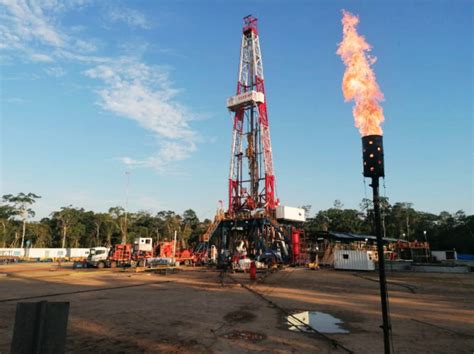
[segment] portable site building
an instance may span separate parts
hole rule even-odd
[[[352,250],[334,250],[334,269],[356,270],[360,270],[371,271],[375,270],[374,255],[374,251]]]

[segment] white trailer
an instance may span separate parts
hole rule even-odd
[[[77,260],[86,258],[89,254],[90,248],[26,248],[24,252],[24,257],[28,259],[37,260],[42,260],[59,259],[70,260],[68,259]]]
[[[301,208],[292,207],[280,205],[276,207],[276,218],[279,219],[291,221],[304,222],[306,221],[305,214],[305,210]]]
[[[65,258],[67,254],[67,249],[65,248],[26,248],[25,251],[25,258],[39,260],[59,259]]]
[[[449,250],[445,251],[431,251],[431,255],[438,261],[452,261],[457,260],[457,252],[454,250]]]
[[[49,260],[53,259],[74,260],[78,260],[87,258],[89,254],[90,250],[89,248],[0,248],[0,259],[12,258],[23,258],[33,260]]]
[[[90,252],[90,249],[88,248],[68,248],[67,250],[66,257],[70,259],[82,259],[87,258]]]
[[[0,258],[3,257],[23,257],[24,255],[24,249],[20,248],[0,248]]]
[[[360,270],[371,271],[375,270],[374,255],[372,251],[346,250],[334,250],[334,269],[356,270]]]

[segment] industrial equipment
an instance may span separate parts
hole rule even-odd
[[[108,267],[112,268],[117,267],[144,266],[152,260],[156,262],[159,257],[167,260],[171,259],[173,263],[182,263],[186,265],[191,265],[202,261],[208,253],[201,248],[196,253],[191,249],[181,247],[177,247],[177,240],[169,241],[163,241],[159,242],[154,246],[151,238],[136,238],[133,244],[118,244],[110,248],[104,247],[97,247],[91,248],[87,261],[87,266],[101,268]]]
[[[243,259],[249,259],[270,265],[277,263],[291,263],[300,258],[301,249],[300,240],[297,236],[301,232],[299,228],[304,219],[304,209],[281,206],[276,194],[269,120],[264,82],[263,63],[257,23],[257,19],[251,15],[243,18],[243,23],[236,95],[227,99],[227,108],[233,113],[231,154],[228,187],[228,210],[218,214],[203,238],[204,242],[209,240],[210,249],[217,249],[217,263],[221,266],[237,268],[249,262],[238,262]],[[292,247],[292,240],[298,240],[296,247]]]

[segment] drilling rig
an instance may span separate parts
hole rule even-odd
[[[232,127],[232,140],[228,187],[228,209],[218,217],[208,231],[209,243],[217,248],[218,263],[223,265],[234,264],[242,258],[247,258],[268,264],[273,263],[295,263],[298,255],[294,253],[300,250],[299,241],[302,231],[298,228],[305,219],[304,209],[281,206],[276,194],[269,120],[264,82],[263,64],[257,23],[258,19],[250,15],[243,18],[243,24],[236,94],[227,99],[227,108],[233,114]]]
[[[271,212],[279,202],[275,198],[275,182],[267,107],[265,93],[262,56],[260,48],[257,24],[257,19],[248,15],[244,20],[243,32],[241,44],[237,88],[237,94],[227,99],[227,108],[234,113],[231,157],[229,179],[229,200],[228,213],[234,214],[261,209]],[[245,158],[248,162],[246,167],[244,163]]]

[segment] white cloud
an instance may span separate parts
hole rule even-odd
[[[35,53],[30,56],[30,58],[32,61],[41,62],[53,62],[54,60],[53,58],[48,55],[44,54]]]
[[[140,12],[136,10],[123,7],[114,7],[109,9],[108,16],[108,20],[112,22],[123,22],[133,27],[138,27],[144,29],[149,29],[150,25],[147,20],[145,16]]]
[[[161,148],[156,155],[141,160],[137,160],[129,157],[123,157],[120,159],[123,163],[131,168],[142,167],[153,168],[158,171],[168,171],[171,163],[184,160],[190,157],[192,153],[196,151],[196,144],[192,141],[182,141],[173,142],[167,141],[161,144]]]
[[[136,120],[144,128],[150,130],[163,137],[173,139],[193,138],[194,133],[189,127],[189,114],[184,107],[172,100],[178,92],[170,87],[167,73],[160,69],[150,67],[143,63],[137,62],[132,59],[124,59],[115,64],[111,63],[100,65],[93,69],[88,70],[84,73],[89,77],[100,79],[106,83],[105,87],[99,91],[102,107],[119,115]]]
[[[49,67],[44,70],[49,76],[56,77],[56,78],[63,77],[66,73],[66,71],[61,67]]]
[[[50,21],[44,14],[42,8],[35,2],[28,3],[23,1],[7,0],[0,0],[0,4],[7,10],[0,13],[0,18],[2,22],[10,24],[10,27],[4,26],[0,27],[0,34],[5,45],[16,47],[21,46],[23,41],[38,41],[44,44],[56,47],[63,46],[66,37],[57,31]]]
[[[58,14],[75,7],[88,5],[88,1],[82,0],[61,1],[57,0],[32,0],[28,2],[20,0],[0,0],[0,49],[5,49],[37,62],[56,62],[56,66],[43,69],[47,74],[54,77],[62,77],[66,73],[61,65],[65,62],[72,62],[91,67],[83,72],[87,77],[98,80],[102,83],[98,93],[101,107],[121,117],[133,120],[143,128],[151,132],[156,139],[159,150],[153,156],[140,159],[124,157],[120,160],[128,166],[141,167],[151,167],[161,171],[174,162],[185,160],[195,151],[199,136],[190,126],[192,116],[187,108],[178,102],[177,95],[179,91],[172,87],[167,70],[161,67],[147,65],[135,57],[126,57],[116,58],[89,54],[97,50],[94,42],[80,37],[81,29],[71,30],[68,35],[59,25]],[[108,7],[109,20],[113,22],[124,22],[133,27],[149,28],[149,24],[144,15],[133,9]],[[148,45],[142,43],[143,52]]]
[[[102,80],[105,86],[98,91],[101,100],[100,104],[103,109],[114,113],[118,115],[135,121],[142,127],[152,132],[159,143],[160,149],[156,155],[142,160],[136,160],[129,157],[122,157],[122,162],[129,166],[140,167],[152,167],[158,170],[163,170],[169,163],[186,159],[196,150],[197,133],[190,127],[191,114],[185,107],[176,102],[175,97],[178,91],[172,88],[166,71],[162,68],[149,66],[129,58],[124,58],[113,63],[101,64],[92,69],[85,71],[85,75],[91,78]]]
[[[89,41],[85,41],[80,39],[75,39],[74,42],[74,47],[80,51],[81,52],[93,52],[97,50],[97,46],[93,43]]]
[[[29,1],[15,0],[0,0],[0,49],[4,50],[17,51],[24,59],[25,55],[33,61],[53,61],[58,54],[66,52],[75,55],[96,51],[95,43],[78,38],[72,38],[59,26],[57,18],[59,13],[68,10],[86,5],[89,1],[77,0],[62,1],[50,0],[33,0]],[[50,55],[40,54],[36,52],[44,52],[46,50],[52,51]]]

